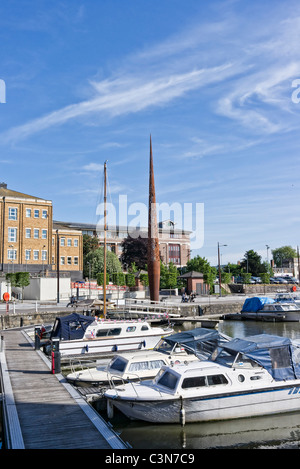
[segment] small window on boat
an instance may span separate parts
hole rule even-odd
[[[175,375],[167,371],[166,371],[157,382],[158,384],[168,388],[171,389],[175,389],[178,379]]]
[[[96,334],[97,337],[110,336],[119,335],[121,332],[121,328],[114,328],[110,329],[99,329]]]
[[[196,377],[185,378],[183,381],[182,386],[183,389],[206,386],[206,380],[204,376],[199,376],[201,377],[196,376]]]
[[[126,361],[119,357],[116,357],[112,362],[110,366],[109,367],[110,370],[114,370],[122,372],[126,369],[125,368],[127,361]]]
[[[143,325],[141,328],[142,331],[149,330],[149,329],[148,325]]]
[[[135,326],[129,326],[128,328],[127,326],[126,332],[133,332],[137,329],[136,328]]]
[[[290,367],[290,356],[289,352],[288,347],[279,347],[277,348],[270,348],[270,356],[273,370],[274,369],[282,368],[286,368]]]
[[[253,375],[255,376],[251,376],[250,379],[251,380],[257,380],[262,379],[262,376],[260,375]]]
[[[228,384],[228,381],[224,375],[220,374],[216,375],[212,375],[207,377],[208,383],[208,385],[215,385]]]

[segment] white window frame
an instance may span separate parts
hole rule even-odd
[[[31,249],[25,249],[25,259],[26,261],[31,260]]]
[[[8,249],[7,254],[7,259],[10,260],[16,260],[17,258],[17,250],[15,249]]]
[[[47,261],[47,250],[42,250],[42,261]]]
[[[39,235],[40,229],[38,228],[34,228],[34,239],[39,239]]]
[[[8,242],[17,242],[17,228],[13,227],[8,227]]]
[[[74,239],[74,247],[78,247],[78,239]]]
[[[61,256],[60,259],[60,265],[65,265],[65,256]]]
[[[67,258],[67,265],[72,265],[72,258],[73,257],[69,256]]]
[[[40,210],[38,209],[34,209],[34,218],[39,218],[39,216]]]
[[[42,229],[42,239],[47,239],[47,231],[49,230],[45,229]]]
[[[42,218],[45,219],[48,217],[48,210],[43,209],[42,212]]]
[[[72,246],[72,240],[73,239],[69,238],[67,240],[67,246],[70,247]]]
[[[26,218],[31,218],[32,209],[30,208],[26,208]]]
[[[31,238],[31,228],[25,228],[25,238],[27,239]]]
[[[74,265],[79,265],[78,262],[78,256],[74,256]]]
[[[33,260],[39,260],[39,250],[34,250],[33,253]]]
[[[60,246],[65,246],[65,239],[66,238],[62,237],[60,239]]]
[[[10,220],[15,220],[16,222],[17,218],[17,213],[18,209],[15,207],[9,207],[9,211],[8,218]]]

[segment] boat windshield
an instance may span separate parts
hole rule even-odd
[[[123,372],[125,369],[128,362],[128,361],[123,358],[119,357],[114,357],[109,367],[109,370],[111,370]]]
[[[178,380],[179,377],[170,372],[171,371],[161,369],[158,374],[155,380],[155,382],[159,385],[163,386],[171,390],[175,390]]]

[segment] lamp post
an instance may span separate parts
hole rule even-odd
[[[267,252],[267,262],[269,262],[268,254],[268,250],[271,248],[267,245],[266,244]]]
[[[220,297],[222,296],[221,289],[221,273],[220,256],[220,247],[225,246],[227,246],[227,244],[220,245],[218,241],[218,263],[219,279],[219,293]]]

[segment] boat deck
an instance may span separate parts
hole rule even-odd
[[[65,379],[61,374],[52,374],[50,361],[41,352],[34,350],[33,345],[22,330],[7,330],[1,331],[2,341],[2,350],[0,349],[0,362],[2,379],[4,424],[6,445],[10,449],[124,449],[128,447],[86,401]]]

